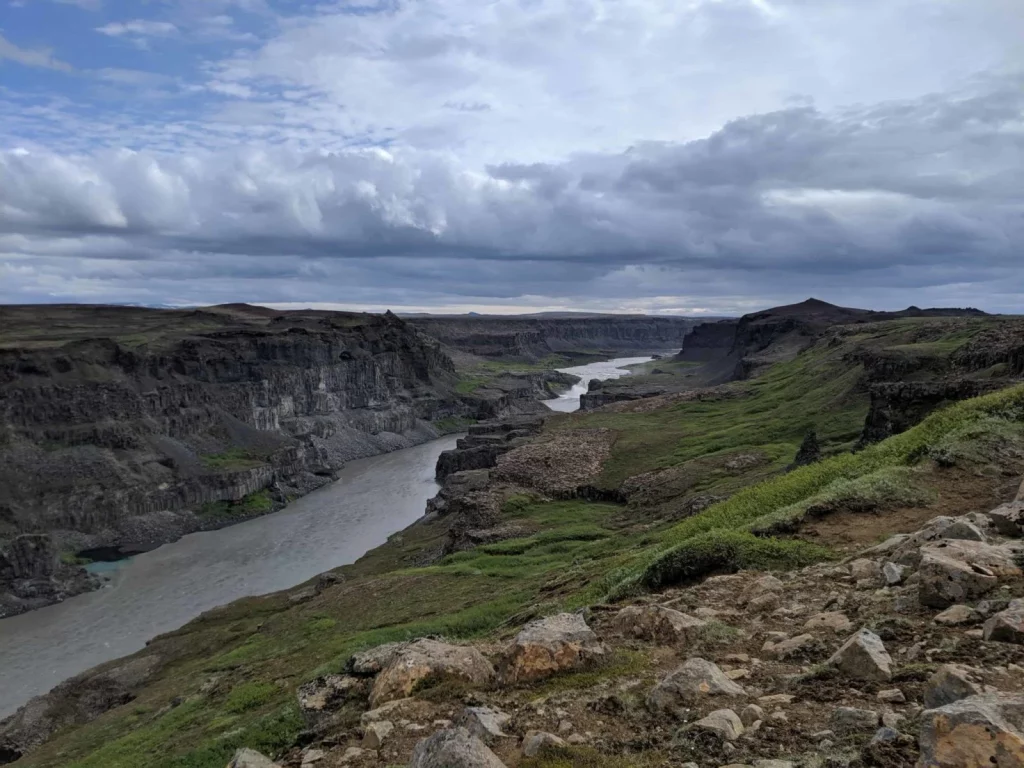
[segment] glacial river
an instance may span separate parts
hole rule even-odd
[[[0,620],[0,719],[32,697],[93,666],[137,651],[152,637],[179,627],[208,610],[245,596],[269,593],[293,587],[325,571],[352,562],[422,516],[428,499],[438,491],[433,472],[438,454],[455,446],[457,436],[448,436],[423,445],[349,463],[341,470],[339,480],[302,498],[278,512],[216,531],[196,533],[116,565],[105,588],[17,617]],[[557,411],[575,411],[590,378],[610,379],[629,374],[619,367],[651,359],[645,357],[620,359],[564,369],[583,378],[583,382],[547,405]]]

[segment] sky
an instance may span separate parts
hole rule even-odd
[[[350,0],[0,0],[0,303],[72,302],[189,305],[237,302],[378,310],[511,312],[565,309],[618,312],[736,314],[813,296],[852,307],[973,306],[991,311],[1024,312],[1024,16],[1022,0]]]

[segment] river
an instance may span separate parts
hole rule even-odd
[[[423,445],[349,463],[341,471],[338,480],[305,496],[278,512],[215,531],[197,533],[117,564],[108,572],[109,582],[100,590],[0,622],[0,719],[32,697],[95,665],[139,651],[151,637],[179,628],[205,611],[245,596],[264,594],[290,588],[328,570],[352,562],[422,516],[428,499],[438,491],[433,474],[438,454],[454,447],[458,436],[448,436]],[[591,378],[609,379],[629,374],[619,367],[651,359],[644,357],[619,359],[564,369],[583,378],[582,384],[546,403],[555,411],[573,411],[579,408],[579,398]]]
[[[596,378],[603,380],[616,379],[631,373],[623,367],[631,365],[650,361],[652,356],[621,358],[558,370],[581,377],[581,381],[556,399],[545,401],[546,405],[554,411],[565,412],[572,412],[578,410],[580,406],[580,396],[588,391],[589,381]]]

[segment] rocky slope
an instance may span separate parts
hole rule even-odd
[[[539,317],[473,316],[416,317],[408,319],[411,324],[450,347],[486,358],[496,359],[536,360],[553,354],[586,352],[653,352],[678,349],[686,332],[700,321],[691,318],[646,316],[601,315],[597,316]]]
[[[310,725],[311,744],[288,751],[275,762],[246,749],[235,754],[234,766],[351,766],[406,765],[421,768],[659,765],[686,768],[783,768],[868,767],[971,768],[1020,766],[1024,757],[1024,604],[1021,559],[1024,548],[1024,499],[984,512],[931,519],[913,533],[897,535],[843,560],[774,575],[748,571],[712,576],[688,588],[667,588],[623,606],[600,606],[536,620],[501,644],[454,644],[431,639],[386,644],[351,656],[343,673],[319,678],[298,690],[298,704]],[[359,720],[343,726],[337,716],[355,709]],[[459,694],[418,693],[447,686]]]
[[[330,480],[343,462],[432,439],[445,419],[480,415],[454,391],[456,372],[438,345],[395,317],[321,312],[276,312],[253,307],[235,306],[186,311],[104,307],[9,307],[0,309],[0,554],[0,616],[70,595],[89,583],[78,570],[57,564],[56,551],[114,555],[146,549],[191,531],[266,512]],[[506,402],[488,405],[486,416],[511,407]]]

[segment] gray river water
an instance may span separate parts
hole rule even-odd
[[[300,499],[278,512],[215,531],[196,533],[116,565],[105,588],[33,612],[0,621],[0,719],[31,698],[96,665],[138,651],[152,637],[177,628],[210,609],[245,596],[263,594],[290,588],[332,568],[350,563],[424,515],[426,501],[438,491],[433,472],[439,453],[455,446],[457,436],[450,436],[416,447],[352,462],[341,470],[339,480]],[[583,382],[547,405],[558,412],[578,409],[579,397],[591,378],[609,379],[629,374],[619,366],[649,360],[649,357],[620,359],[564,369],[583,378]]]

